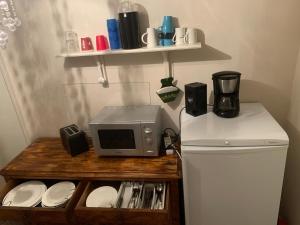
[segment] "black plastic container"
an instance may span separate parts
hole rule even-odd
[[[134,11],[132,12],[125,12],[119,13],[119,27],[121,43],[123,49],[133,49],[140,48],[141,46],[140,30],[139,25],[138,16],[138,12]]]
[[[197,82],[193,83],[187,84],[185,86],[185,100],[186,112],[191,115],[193,116],[197,116],[208,113],[207,112],[207,85],[202,83]]]

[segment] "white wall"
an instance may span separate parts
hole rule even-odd
[[[300,206],[300,162],[300,99],[300,91],[299,87],[300,81],[300,50],[299,48],[298,61],[295,74],[293,82],[291,101],[288,118],[288,122],[287,126],[290,139],[290,148],[288,153],[286,169],[285,177],[285,181],[283,195],[282,211],[289,220],[289,225],[296,225],[300,224],[300,216],[299,212]]]
[[[10,37],[8,49],[3,54],[9,74],[7,77],[17,98],[26,133],[31,140],[41,136],[57,136],[59,128],[70,123],[77,123],[85,128],[89,120],[105,105],[157,104],[161,104],[165,110],[164,117],[165,126],[177,127],[178,123],[178,112],[184,104],[183,95],[171,104],[163,104],[154,92],[160,87],[160,79],[166,75],[160,54],[149,54],[126,56],[111,56],[106,58],[110,87],[105,89],[97,83],[97,71],[93,58],[85,58],[70,60],[55,57],[63,48],[64,30],[75,30],[80,36],[106,34],[105,19],[114,15],[118,0],[34,0],[28,1],[16,0],[17,10],[23,22],[22,27]],[[147,25],[158,28],[164,15],[172,15],[178,18],[179,26],[197,27],[202,30],[201,40],[208,44],[202,50],[176,53],[171,55],[175,77],[178,81],[178,86],[183,90],[184,84],[197,81],[207,83],[210,92],[212,88],[211,74],[221,70],[236,70],[242,72],[241,101],[261,101],[283,126],[289,130],[293,146],[298,146],[296,140],[299,136],[298,116],[297,87],[298,78],[294,78],[300,41],[299,10],[300,0],[225,0],[170,0],[158,1],[136,0],[141,11],[143,31]],[[288,168],[286,190],[285,213],[294,219],[293,225],[300,224],[297,217],[298,201],[290,199],[298,195],[297,169],[297,157],[293,160],[297,148],[293,147],[289,154]],[[290,109],[290,97],[294,83],[293,96]]]
[[[10,96],[2,73],[3,71],[0,70],[0,100],[1,104],[0,111],[0,122],[1,126],[0,133],[0,169],[4,166],[22,150],[23,150],[26,145],[25,138],[18,119],[17,115]],[[0,188],[3,183],[2,177],[0,175]]]
[[[8,48],[4,55],[14,92],[18,97],[18,103],[22,109],[26,131],[32,139],[39,136],[57,136],[60,127],[73,122],[85,127],[90,119],[105,105],[162,104],[165,110],[165,126],[177,127],[178,121],[178,112],[184,104],[183,95],[171,104],[163,104],[154,92],[160,87],[160,79],[166,76],[160,54],[106,57],[110,88],[104,88],[97,83],[97,71],[93,58],[69,60],[55,57],[62,49],[64,30],[75,30],[80,36],[87,35],[93,37],[97,34],[107,34],[104,20],[114,14],[117,0],[40,0],[28,1],[16,0],[18,12],[23,22],[21,29],[11,36]],[[241,100],[262,101],[283,126],[288,109],[290,92],[297,53],[295,46],[299,46],[299,16],[297,11],[300,5],[298,0],[279,1],[261,0],[244,1],[234,0],[187,0],[183,2],[179,0],[154,1],[138,0],[143,18],[142,27],[146,27],[146,23],[158,28],[164,15],[172,15],[178,18],[180,26],[198,27],[205,34],[200,38],[210,45],[199,51],[172,53],[174,75],[181,90],[186,83],[197,81],[208,83],[209,92],[212,88],[211,73],[227,69],[237,70],[243,72],[243,79],[241,87]]]

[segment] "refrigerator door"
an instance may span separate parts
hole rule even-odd
[[[242,103],[239,116],[234,118],[222,118],[215,115],[210,108],[208,113],[197,117],[192,116],[183,111],[181,117],[181,144],[185,146],[268,146],[289,145],[288,137],[286,133],[264,107],[259,103]]]
[[[288,146],[236,147],[221,148],[217,147],[200,147],[182,146],[183,168],[184,194],[186,225],[276,225],[277,221],[279,208],[286,156]]]

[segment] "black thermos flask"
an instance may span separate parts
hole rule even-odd
[[[121,6],[121,10],[119,10],[119,28],[121,43],[123,49],[133,49],[140,48],[141,46],[140,30],[139,25],[138,16],[138,12],[132,10],[133,7],[129,1],[123,1]]]

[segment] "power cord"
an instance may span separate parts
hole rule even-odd
[[[179,132],[178,137],[180,137],[181,131],[181,116],[182,112],[186,107],[185,106],[180,110],[179,115]]]
[[[178,146],[176,146],[177,141],[178,143],[179,138],[179,134],[176,133],[174,129],[170,128],[165,128],[167,129],[164,129],[162,137],[163,139],[163,147],[165,150],[167,155],[168,154],[172,154],[176,153],[180,159],[181,161],[182,159],[182,158],[178,150]]]
[[[182,161],[182,157],[178,150],[174,150],[177,154],[181,161]]]

